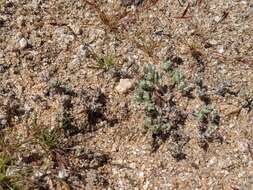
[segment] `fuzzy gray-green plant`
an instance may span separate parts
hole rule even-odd
[[[207,120],[208,116],[211,111],[211,109],[209,107],[205,106],[201,108],[201,109],[197,114],[197,118],[199,122],[205,122]]]
[[[173,63],[169,60],[166,61],[162,63],[161,63],[160,67],[163,71],[167,72],[171,72],[173,69]]]
[[[157,72],[155,66],[150,64],[144,67],[144,75],[142,79],[139,83],[137,89],[135,90],[134,97],[135,101],[144,106],[145,113],[144,122],[144,126],[149,129],[151,130],[154,135],[162,134],[170,130],[170,124],[168,123],[161,123],[157,121],[157,118],[162,115],[161,111],[159,109],[154,100],[154,91],[158,89],[160,86],[162,82],[162,75]],[[167,68],[166,71],[168,68],[164,66],[164,68]]]
[[[178,71],[174,71],[172,76],[175,87],[176,85],[178,89],[182,94],[182,95],[186,96],[186,95],[190,94],[190,93],[194,88],[187,83],[185,79],[185,76],[181,73]]]

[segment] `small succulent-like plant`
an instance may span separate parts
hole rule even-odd
[[[197,114],[197,118],[199,122],[204,123],[202,122],[207,122],[208,116],[211,111],[211,109],[209,107],[205,106],[202,108],[201,109]]]
[[[158,89],[159,89],[162,82],[162,75],[157,72],[155,66],[153,65],[148,65],[144,67],[144,75],[142,79],[139,83],[137,88],[135,91],[134,98],[136,101],[144,106],[145,115],[144,120],[144,126],[151,131],[154,137],[166,135],[171,130],[171,126],[169,122],[162,122],[160,121],[164,114],[163,112],[156,103],[155,99],[156,95],[155,94]],[[165,68],[168,69],[168,67]]]
[[[172,75],[174,83],[176,84],[180,84],[185,78],[185,76],[183,74],[178,71],[174,71],[173,73],[173,77]]]
[[[168,72],[174,71],[173,70],[173,64],[171,60],[168,60],[166,61],[162,63],[161,63],[160,67],[163,71]]]
[[[192,86],[188,85],[186,81],[185,80],[185,76],[181,73],[178,71],[174,71],[172,76],[174,83],[175,87],[176,85],[178,89],[184,96],[189,95],[194,88]]]
[[[187,83],[185,77],[182,73],[175,69],[172,61],[168,60],[159,65],[161,70],[158,71],[154,65],[149,64],[144,67],[144,74],[138,84],[134,94],[134,98],[137,103],[144,108],[144,127],[151,132],[153,141],[152,143],[152,147],[155,151],[159,146],[163,142],[168,138],[172,138],[172,156],[178,160],[184,159],[185,155],[183,152],[183,148],[189,140],[188,135],[184,135],[182,130],[180,130],[185,123],[187,115],[184,111],[180,110],[173,98],[173,92],[178,91],[184,96],[188,97],[193,89],[193,87]],[[204,107],[196,114],[199,121],[199,125],[205,125],[200,129],[199,127],[200,137],[207,141],[214,137],[214,132],[216,129],[208,131],[205,122],[218,123],[219,120],[217,114],[215,114],[214,110],[208,107]]]

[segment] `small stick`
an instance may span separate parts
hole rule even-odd
[[[229,12],[227,11],[223,11],[223,15],[221,19],[216,23],[218,24],[222,22],[222,21],[226,19],[229,14]]]
[[[181,7],[183,7],[183,5],[181,1],[179,0],[178,1]]]
[[[198,0],[197,3],[198,6],[200,7],[202,5],[203,1],[204,0]]]
[[[190,7],[190,3],[189,2],[187,6],[182,14],[183,15],[179,17],[175,17],[175,18],[180,19],[184,19],[191,18],[191,16],[185,16],[187,13]]]
[[[248,144],[248,148],[252,161],[253,159],[253,152],[249,143]]]

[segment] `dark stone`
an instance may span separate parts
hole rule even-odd
[[[144,0],[121,0],[121,4],[124,6],[129,6],[133,5],[137,6],[141,4],[141,2],[142,4]]]

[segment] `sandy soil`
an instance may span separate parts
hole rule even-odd
[[[242,190],[253,189],[253,36],[253,1],[191,0],[170,1],[166,0],[39,0],[0,0],[0,181],[0,189],[154,189],[221,189]],[[165,103],[156,104],[173,126],[165,135],[155,135],[154,131],[144,127],[145,105],[136,103],[134,96],[139,85],[144,76],[144,68],[149,64],[154,65],[158,73],[164,74],[163,85],[153,91],[152,98],[158,97]],[[185,95],[171,81],[170,75],[160,69],[161,64],[169,60],[173,65],[174,72],[183,73],[185,82],[192,87],[191,96]],[[205,123],[200,121],[199,114],[206,105],[211,110]],[[169,89],[169,95],[160,91],[165,88]],[[129,85],[123,86],[124,79],[128,79]]]

